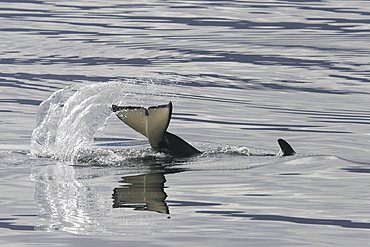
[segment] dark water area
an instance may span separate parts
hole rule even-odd
[[[370,71],[369,58],[370,2],[366,1],[151,1],[54,1],[14,1],[0,0],[0,125],[0,170],[1,180],[0,245],[5,246],[39,246],[46,243],[51,246],[100,245],[184,246],[194,243],[204,246],[334,246],[367,246],[369,239],[369,127]],[[170,102],[174,105],[169,131],[178,135],[204,153],[195,157],[175,159],[151,150],[146,138],[135,132],[115,117],[110,108],[112,104],[147,107]],[[290,157],[273,156],[279,152],[278,138],[286,138],[298,154]]]

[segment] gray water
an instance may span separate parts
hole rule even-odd
[[[0,246],[122,246],[129,245],[152,246],[283,246],[367,246],[370,239],[369,126],[370,112],[369,107],[370,1],[136,1],[132,3],[125,1],[4,1],[0,10],[1,37],[0,42],[0,124],[0,176]],[[111,104],[148,106],[167,103],[173,101],[174,109],[169,131],[180,136],[205,153],[199,156],[183,159],[176,159],[151,151],[145,138],[120,122],[109,109]],[[290,142],[298,154],[290,157],[272,156],[279,151],[276,141],[280,137]]]

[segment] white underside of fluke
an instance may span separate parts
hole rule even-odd
[[[164,134],[169,124],[172,112],[172,104],[171,102],[167,105],[165,105],[150,107],[148,109],[143,107],[123,107],[115,113],[119,119],[138,132],[148,138],[150,145],[154,148],[158,148],[163,139]]]

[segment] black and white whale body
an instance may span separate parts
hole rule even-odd
[[[164,152],[177,157],[187,157],[202,153],[179,137],[166,131],[169,125],[172,113],[172,102],[166,105],[152,106],[147,109],[143,107],[121,106],[112,105],[112,109],[120,120],[147,138],[152,148],[160,152]]]
[[[118,118],[136,131],[145,136],[148,140],[152,148],[160,152],[164,152],[177,157],[188,157],[202,153],[201,152],[179,137],[166,131],[169,125],[172,113],[172,102],[168,103],[170,104],[149,107],[149,108],[130,106],[122,106],[112,105],[112,109]],[[285,156],[293,155],[296,153],[291,146],[283,139],[279,139],[278,142],[281,149],[279,153],[280,155]]]

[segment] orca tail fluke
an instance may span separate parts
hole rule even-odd
[[[201,153],[198,150],[179,137],[166,131],[170,122],[172,111],[172,103],[170,102],[169,104],[156,106],[152,106],[148,108],[132,106],[122,106],[112,105],[112,110],[120,120],[136,131],[145,136],[148,140],[152,148],[153,148],[159,151],[166,152],[177,157],[186,157]]]
[[[130,106],[120,106],[112,105],[112,110],[118,118],[133,129],[146,137],[153,148],[159,148],[162,146],[163,138],[165,132],[170,122],[172,111],[172,102],[168,103],[170,104],[149,107],[149,108]]]
[[[296,153],[289,143],[283,139],[278,139],[278,143],[280,147],[280,154],[283,156],[290,156],[296,154]]]

